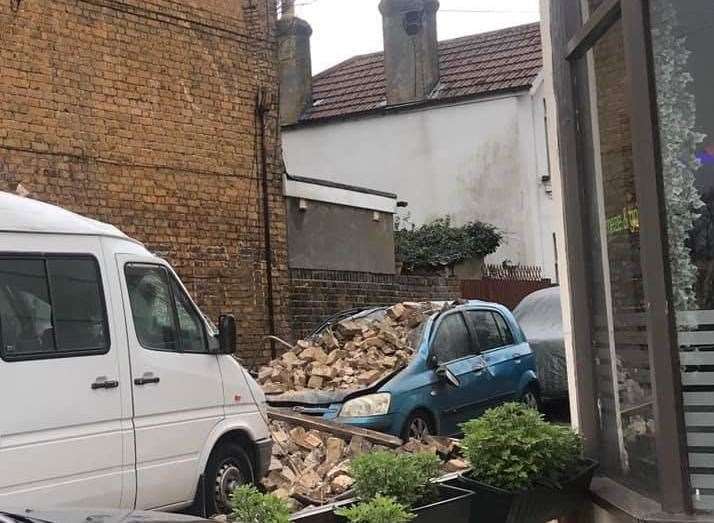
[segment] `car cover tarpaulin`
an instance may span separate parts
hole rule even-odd
[[[567,374],[561,312],[560,291],[559,287],[554,287],[538,291],[528,296],[519,304],[514,313],[527,338],[530,345],[536,356],[538,376],[541,387],[542,394],[545,398],[566,397],[568,391]]]

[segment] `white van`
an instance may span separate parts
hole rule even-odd
[[[260,388],[233,356],[236,334],[234,317],[222,316],[218,332],[200,312],[169,265],[113,227],[46,204],[0,192],[0,510],[4,507],[93,507],[177,510],[199,500],[209,514],[224,510],[228,495],[237,484],[262,478],[269,465],[272,444],[265,414],[265,398]]]

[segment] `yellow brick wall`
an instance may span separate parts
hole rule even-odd
[[[10,1],[0,2],[0,190],[14,191],[20,183],[32,196],[115,225],[167,258],[175,267],[200,305],[214,318],[221,312],[235,312],[239,317],[241,353],[251,360],[265,360],[269,355],[263,337],[270,330],[266,305],[266,274],[259,150],[259,127],[255,113],[257,91],[268,94],[266,125],[267,166],[278,334],[287,336],[286,308],[288,280],[280,144],[277,122],[277,69],[275,39],[275,0],[21,0],[16,10]]]

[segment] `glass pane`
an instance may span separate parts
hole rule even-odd
[[[131,305],[134,325],[137,336],[142,346],[152,349],[170,351],[177,351],[178,348],[173,306],[166,272],[163,268],[156,266],[128,265],[125,270],[127,284]]]
[[[96,262],[90,259],[48,259],[46,263],[50,281],[54,314],[54,326],[58,349],[62,351],[91,350],[102,349],[108,347],[108,342],[98,268]]]
[[[43,260],[14,259],[1,259],[0,264],[0,330],[2,355],[9,358],[54,352],[55,347],[51,321],[51,310],[45,268]]]
[[[467,311],[467,315],[477,337],[478,342],[478,346],[481,351],[487,351],[504,345],[500,332],[493,314],[489,311]]]
[[[587,73],[587,80],[578,84],[580,126],[583,132],[586,177],[585,196],[587,225],[591,231],[586,240],[589,253],[585,262],[590,282],[592,355],[596,374],[595,379],[600,427],[600,460],[605,474],[653,497],[657,497],[658,485],[655,446],[655,429],[646,322],[646,310],[640,258],[640,224],[633,169],[630,122],[626,92],[626,72],[622,25],[619,20],[607,31],[577,66]]]
[[[172,278],[172,287],[174,291],[179,327],[179,335],[182,350],[192,352],[206,352],[207,349],[202,326],[202,322],[186,295]]]
[[[695,508],[714,511],[714,361],[714,72],[710,55],[714,46],[712,24],[714,5],[710,0],[689,0],[685,1],[655,0],[650,3],[654,68],[658,105],[662,171],[667,223],[667,231],[673,305],[676,309],[686,424],[688,433],[691,480]]]
[[[461,314],[455,313],[445,317],[441,323],[433,343],[433,349],[439,363],[445,363],[472,354],[471,339]]]
[[[511,331],[504,318],[498,313],[494,313],[494,316],[498,325],[503,341],[503,345],[511,345],[515,342]]]

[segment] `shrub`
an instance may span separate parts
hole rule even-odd
[[[538,483],[557,485],[579,466],[582,453],[582,440],[570,428],[549,423],[536,411],[518,403],[509,403],[487,411],[482,417],[463,424],[465,452],[473,467],[469,477],[493,487],[511,491],[525,490]]]
[[[368,501],[380,496],[392,497],[398,502],[408,507],[412,506],[423,498],[433,494],[435,488],[430,480],[439,474],[440,462],[435,455],[426,453],[416,454],[399,454],[383,451],[379,451],[362,455],[352,461],[350,467],[352,476],[355,481],[354,488],[357,498]]]
[[[450,217],[445,217],[417,227],[406,220],[396,223],[395,232],[396,255],[398,260],[404,264],[404,269],[408,272],[432,272],[446,267],[451,268],[464,261],[475,258],[482,258],[496,251],[502,241],[502,235],[494,226],[479,222],[470,222],[461,227],[452,227]]]
[[[413,514],[409,513],[404,505],[397,503],[394,499],[381,496],[377,496],[370,501],[361,503],[355,506],[344,509],[339,509],[335,511],[338,516],[344,517],[351,523],[407,523],[416,517]]]
[[[235,489],[232,495],[232,508],[231,519],[241,523],[289,523],[290,511],[288,505],[282,500],[274,496],[263,494],[257,490],[254,486],[244,485]]]

